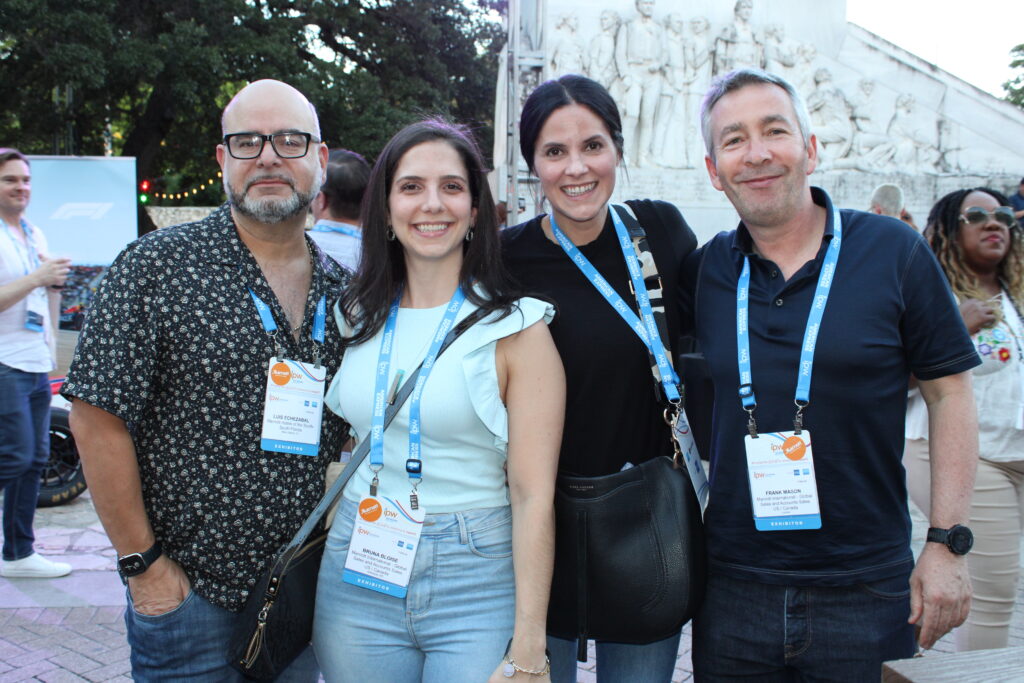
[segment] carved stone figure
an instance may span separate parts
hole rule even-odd
[[[612,93],[613,97],[616,97],[615,87],[618,77],[618,72],[615,60],[615,37],[621,22],[620,18],[614,10],[606,9],[600,14],[600,32],[590,41],[589,52],[590,61],[589,68],[589,75]]]
[[[778,24],[771,24],[765,30],[765,70],[782,75],[788,79],[788,72],[797,64],[797,59],[795,45],[786,41],[784,27]]]
[[[579,21],[575,14],[566,14],[561,17],[556,27],[556,38],[550,63],[552,76],[557,76],[568,74],[581,74],[586,73],[586,50],[582,42],[577,36]]]
[[[687,98],[686,109],[695,120],[700,101],[710,85],[713,65],[712,61],[713,49],[710,32],[710,23],[706,17],[695,17],[690,20],[690,36],[685,45],[685,59],[687,74]],[[695,127],[693,132],[699,136],[699,132]]]
[[[674,13],[667,16],[664,21],[666,41],[666,61],[664,69],[665,83],[656,117],[654,142],[655,160],[660,166],[671,168],[684,168],[690,166],[687,146],[688,136],[688,113],[686,109],[687,81],[687,73],[685,57],[685,22],[681,15]]]
[[[874,103],[875,81],[865,78],[858,82],[858,92],[851,102],[851,118],[854,128],[854,139],[850,157],[867,157],[874,148],[887,142],[888,138],[873,115]]]
[[[616,37],[616,63],[624,88],[622,106],[626,157],[631,163],[641,166],[650,165],[656,111],[660,100],[662,85],[662,69],[665,61],[664,30],[653,18],[654,0],[636,0],[637,15],[621,26]]]
[[[764,45],[753,29],[750,23],[753,7],[752,0],[737,0],[734,9],[734,22],[732,26],[724,28],[715,43],[714,72],[717,76],[740,67],[764,67]]]
[[[845,157],[850,150],[853,139],[853,124],[851,120],[851,108],[841,90],[834,86],[830,70],[822,68],[817,70],[814,75],[815,88],[807,98],[807,106],[812,122],[812,129],[815,133],[821,149],[821,162],[826,166],[829,162]]]
[[[817,58],[817,49],[812,43],[801,43],[796,49],[797,62],[790,73],[791,77],[787,79],[804,97],[814,89],[814,83],[813,79],[814,69],[814,64]]]
[[[903,92],[896,100],[894,113],[886,130],[887,141],[873,148],[869,154],[870,166],[906,173],[929,171],[934,172],[940,153],[936,146],[932,144],[916,122],[914,113],[916,102],[912,94]]]

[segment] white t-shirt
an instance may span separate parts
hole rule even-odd
[[[1004,290],[1000,296],[1003,321],[993,327],[983,328],[971,337],[983,363],[972,370],[972,384],[978,416],[980,457],[990,461],[1003,462],[1024,460],[1024,326],[1008,295]],[[926,405],[918,390],[914,388],[909,397],[905,435],[907,439],[928,439],[928,417]]]
[[[41,287],[0,313],[0,363],[25,372],[50,372],[55,367],[54,356],[54,334],[49,312],[47,289]],[[16,228],[0,221],[0,285],[5,285],[35,270],[38,262],[37,254],[48,254],[48,246],[42,231],[23,220],[22,225],[30,234],[29,247],[24,246],[15,234]],[[42,333],[25,328],[29,299],[35,296],[40,303],[37,307],[44,318]]]

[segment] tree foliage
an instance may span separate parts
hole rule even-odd
[[[1003,86],[1007,93],[1005,99],[1024,109],[1024,71],[1021,71],[1015,78],[1006,82]],[[1011,54],[1012,60],[1010,64],[1010,68],[1024,70],[1024,42],[1011,50]]]
[[[157,191],[180,191],[204,182],[215,173],[214,147],[220,138],[219,113],[227,102],[247,81],[273,77],[290,83],[306,94],[319,111],[325,142],[353,149],[372,158],[397,128],[420,115],[443,114],[479,127],[485,150],[489,149],[498,53],[504,36],[489,11],[502,3],[483,0],[184,0],[160,4],[147,0],[4,0],[0,5],[0,141],[29,153],[101,155],[109,143],[115,155],[136,156],[139,178],[155,178]],[[221,189],[214,187],[194,197],[200,205],[220,202]]]

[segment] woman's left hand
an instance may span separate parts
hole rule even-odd
[[[542,676],[526,674],[517,671],[513,677],[509,678],[505,677],[503,673],[504,667],[504,661],[502,661],[488,679],[488,683],[504,683],[510,681],[514,683],[551,683],[550,675],[546,674]]]

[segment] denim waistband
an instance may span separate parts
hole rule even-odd
[[[422,537],[458,536],[461,542],[467,542],[469,533],[486,530],[511,523],[511,508],[507,505],[497,507],[481,508],[455,512],[427,514],[424,520]],[[358,503],[344,498],[339,507],[338,515],[351,520],[355,519]]]

